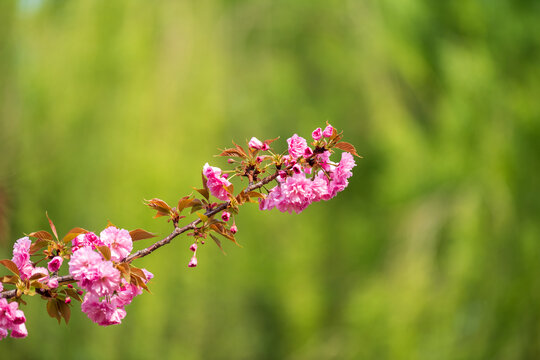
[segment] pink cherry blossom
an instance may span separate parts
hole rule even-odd
[[[210,166],[207,162],[203,168],[203,173],[207,179],[207,185],[211,194],[217,198],[224,201],[228,199],[228,191],[224,188],[232,185],[229,181],[221,176],[222,172],[220,168]]]
[[[198,244],[194,243],[190,246],[190,250],[194,252],[198,251],[197,250],[197,245]]]
[[[82,234],[77,236],[72,242],[72,252],[74,252],[85,246],[89,246],[93,248],[94,250],[97,246],[101,246],[104,245],[103,243],[96,234],[92,232],[87,232],[89,233]]]
[[[18,338],[22,338],[27,336],[28,334],[25,324],[26,320],[23,310],[18,309],[18,303],[14,302],[8,303],[6,299],[0,297],[0,340],[4,338],[8,335],[8,331],[12,330],[11,331],[11,337]]]
[[[323,136],[328,138],[332,136],[334,128],[330,125],[328,125],[324,130],[322,134]]]
[[[74,279],[77,280],[80,287],[99,296],[111,295],[118,287],[120,280],[120,272],[114,268],[112,262],[104,260],[101,255],[92,250],[90,247],[83,247],[73,254],[69,263],[69,270]]]
[[[193,255],[188,264],[188,267],[196,267],[197,265],[197,259],[195,255]]]
[[[59,256],[55,256],[48,264],[47,266],[49,271],[51,272],[55,272],[58,271],[61,266],[63,262],[63,258]]]
[[[32,242],[28,237],[24,237],[17,240],[13,247],[13,254],[12,261],[16,264],[19,271],[23,280],[30,278],[33,267],[30,261],[30,253],[29,253]]]
[[[224,211],[221,216],[222,220],[227,222],[228,221],[229,221],[231,214],[229,212],[225,211]]]
[[[296,134],[294,134],[291,138],[287,139],[288,147],[288,152],[292,159],[296,159],[304,155],[306,148],[308,147],[305,139],[301,137]]]
[[[98,297],[88,292],[81,306],[81,310],[94,322],[102,326],[106,326],[120,324],[122,319],[126,316],[126,310],[122,307],[117,307],[115,302],[107,299],[100,301]]]
[[[272,189],[266,199],[260,202],[260,210],[269,210],[275,207],[281,212],[298,213],[302,212],[314,200],[315,196],[312,190],[312,181],[306,178],[304,174],[295,174],[291,177],[289,177],[279,185]]]
[[[47,286],[52,289],[54,289],[58,287],[59,285],[58,279],[55,277],[48,280],[50,281],[47,282]]]
[[[130,254],[133,248],[133,244],[132,239],[128,231],[124,229],[119,229],[113,226],[109,226],[100,233],[100,238],[102,242],[110,248],[111,252],[111,260],[118,262],[122,260]]]
[[[312,133],[312,138],[316,141],[320,140],[322,137],[322,129],[320,128],[316,128]]]
[[[235,225],[237,224],[233,224],[230,229],[230,230],[232,234],[236,234],[238,230],[237,226]]]

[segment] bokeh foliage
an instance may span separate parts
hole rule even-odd
[[[141,204],[144,198],[160,197],[172,203],[199,184],[203,163],[225,166],[224,160],[211,157],[232,140],[281,137],[281,144],[295,132],[305,137],[327,120],[340,129],[366,159],[360,160],[348,189],[330,202],[315,204],[299,216],[261,211],[246,205],[237,220],[241,249],[226,243],[226,257],[211,243],[200,250],[198,269],[187,269],[189,242],[185,237],[137,263],[155,273],[150,294],[135,298],[122,325],[102,329],[76,310],[68,327],[47,318],[44,301],[33,298],[25,309],[30,336],[25,340],[6,339],[0,342],[0,353],[11,359],[57,359],[60,352],[77,359],[435,359],[536,359],[540,357],[540,196],[537,190],[540,182],[540,1],[320,0],[253,0],[148,1],[138,0],[2,0],[0,8],[0,256],[10,257],[12,243],[24,233],[46,228],[45,209],[62,232],[78,226],[100,231],[109,220],[127,229],[142,227],[163,235],[171,228]]]

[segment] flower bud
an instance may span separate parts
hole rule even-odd
[[[222,220],[227,222],[228,221],[229,221],[231,214],[229,212],[225,211],[224,211],[221,216]]]
[[[190,246],[190,250],[194,252],[196,252],[197,248],[197,244],[195,243],[194,243]]]
[[[230,158],[226,161],[230,164],[233,163],[236,161],[234,159]]]
[[[262,163],[263,159],[261,156],[257,156],[256,161],[258,163]]]
[[[71,302],[71,298],[70,297],[66,297],[65,299],[65,303],[68,304],[72,303]]]
[[[309,147],[307,147],[304,152],[304,158],[308,158],[309,157],[313,154],[313,150]]]
[[[312,136],[315,141],[317,141],[321,139],[322,137],[322,130],[321,128],[317,128],[312,132]]]
[[[68,284],[67,287],[71,289],[73,288],[73,285],[72,284]]]
[[[249,147],[253,149],[260,150],[264,149],[263,148],[263,144],[261,141],[254,137],[252,137],[248,144]]]
[[[196,267],[197,265],[197,259],[195,255],[193,255],[188,265],[188,267]]]
[[[230,230],[232,234],[236,234],[238,230],[236,225],[234,224],[233,224],[230,229]]]
[[[77,293],[79,295],[83,295],[84,292],[82,290],[78,290]]]
[[[58,287],[59,286],[58,279],[55,277],[52,278],[48,280],[47,286],[52,289],[54,289]]]
[[[63,259],[59,256],[55,256],[48,264],[47,266],[49,271],[52,272],[54,272],[58,271],[62,264],[63,263]]]
[[[297,164],[293,166],[292,169],[295,174],[300,174],[302,171],[301,166]]]
[[[226,179],[230,176],[228,175],[230,174],[226,173],[221,176]]]
[[[23,311],[21,310],[16,310],[15,313],[15,317],[13,321],[13,324],[18,325],[22,324],[26,322],[26,319]]]
[[[334,129],[331,125],[328,125],[324,130],[322,134],[323,136],[328,138],[332,136],[333,132],[333,128]]]

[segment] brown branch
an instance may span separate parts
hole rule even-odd
[[[180,228],[175,226],[174,231],[161,240],[144,249],[142,249],[122,260],[121,263],[129,263],[135,259],[144,257],[150,254],[159,248],[171,242],[177,236],[189,230],[195,229],[197,225],[201,222],[201,219],[197,219]],[[251,183],[244,191],[245,193],[262,187],[272,181],[277,177],[278,172],[266,177],[257,183]],[[212,216],[227,208],[231,201],[226,201],[213,208],[204,213],[208,217]],[[65,275],[67,276],[57,277],[59,284],[73,283],[75,281],[71,275]],[[7,290],[0,293],[0,298],[11,298],[16,296],[16,289],[12,290]],[[40,293],[41,288],[35,290]]]

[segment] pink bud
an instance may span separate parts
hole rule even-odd
[[[229,212],[225,211],[221,214],[223,215],[221,216],[223,221],[229,221],[231,214]]]
[[[48,264],[47,266],[50,272],[56,272],[61,266],[63,262],[63,260],[61,257],[57,256],[55,256]]]
[[[201,240],[201,244],[204,245],[205,243],[205,241],[203,240]]]
[[[249,147],[253,149],[259,150],[263,149],[263,144],[261,141],[254,137],[252,137],[248,144]]]
[[[22,324],[26,322],[26,319],[23,311],[21,310],[16,310],[15,313],[15,317],[13,321],[13,324],[18,325]]]
[[[228,179],[229,175],[230,174],[226,173],[221,176],[226,179],[227,177]]]
[[[197,245],[198,244],[194,243],[190,246],[190,250],[194,252],[197,250]]]
[[[238,230],[236,225],[234,224],[233,224],[230,229],[230,230],[232,234],[236,234]]]
[[[307,147],[304,152],[304,157],[306,158],[310,157],[313,153],[313,150],[309,147]]]
[[[195,255],[191,258],[191,259],[188,265],[188,267],[196,267],[197,265],[197,259]]]
[[[84,292],[82,290],[78,290],[77,293],[79,295],[83,295]]]
[[[12,328],[11,337],[16,338],[25,338],[28,334],[28,332],[24,323],[15,326]]]
[[[321,139],[322,137],[322,132],[321,128],[316,128],[312,133],[312,135],[313,139],[317,141]]]
[[[262,163],[263,159],[261,156],[257,156],[256,161],[256,162],[261,163]]]
[[[299,174],[302,172],[301,166],[297,164],[293,166],[292,169],[294,173]]]
[[[71,289],[73,288],[73,285],[72,284],[68,284],[67,287]]]
[[[230,164],[232,163],[235,162],[235,160],[231,158],[230,158],[226,161]]]
[[[65,303],[68,304],[72,303],[71,302],[71,298],[70,297],[66,297],[65,299]]]
[[[58,287],[59,286],[58,279],[55,277],[48,280],[47,286],[52,289],[54,289]]]
[[[263,143],[262,149],[260,150],[266,151],[270,149],[269,145],[267,143]]]
[[[329,138],[327,137],[331,137],[333,133],[333,127],[330,125],[328,125],[324,130],[322,134],[323,136]]]

